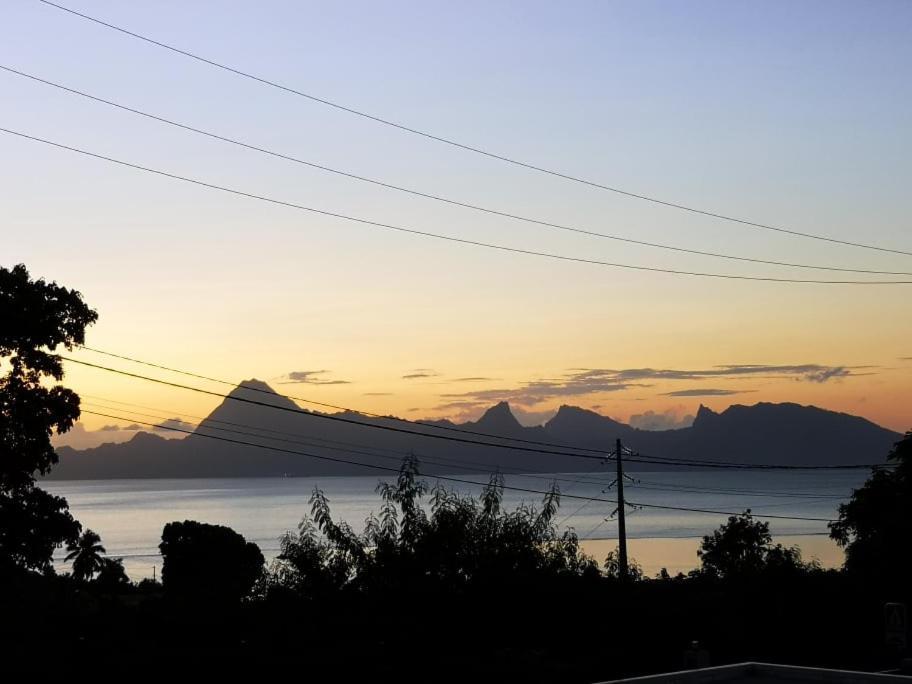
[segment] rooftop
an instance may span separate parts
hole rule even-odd
[[[738,664],[616,680],[601,684],[681,684],[726,683],[771,684],[786,682],[797,684],[809,683],[856,684],[899,682],[910,684],[912,677],[894,674],[871,673],[747,662]]]

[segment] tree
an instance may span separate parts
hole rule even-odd
[[[620,560],[619,551],[617,548],[609,552],[603,565],[606,576],[612,579],[620,579]],[[631,581],[640,581],[645,577],[641,566],[633,559],[629,559],[628,563],[627,578]],[[667,576],[667,571],[663,570]]]
[[[105,566],[105,560],[103,556],[106,551],[102,545],[100,536],[90,529],[86,529],[78,539],[70,541],[67,546],[68,555],[64,558],[66,562],[73,562],[72,576],[79,581],[89,581],[97,573],[101,572]]]
[[[50,571],[53,550],[79,535],[80,526],[70,515],[65,499],[48,494],[35,486],[36,473],[47,474],[58,459],[50,440],[53,432],[62,433],[70,429],[79,416],[79,397],[59,384],[47,385],[48,380],[60,381],[64,376],[61,358],[53,353],[60,345],[69,350],[84,342],[85,328],[97,321],[97,314],[84,303],[80,293],[40,279],[32,281],[25,266],[20,264],[10,269],[0,268],[0,359],[10,370],[0,378],[0,566]]]
[[[761,574],[803,572],[817,569],[817,563],[803,563],[799,547],[786,548],[779,544],[773,545],[768,523],[755,520],[749,509],[740,515],[731,517],[711,535],[704,536],[697,554],[701,560],[703,574],[727,579],[755,577]]]
[[[846,550],[845,569],[851,573],[890,587],[908,586],[912,565],[912,432],[908,432],[894,446],[887,461],[892,467],[875,469],[871,476],[860,489],[855,490],[848,502],[840,505],[838,520],[830,524],[831,537]]]
[[[105,591],[116,591],[130,585],[130,581],[125,571],[122,558],[103,558],[100,569],[92,584]]]
[[[191,521],[166,523],[162,533],[162,541],[159,547],[163,557],[162,582],[167,594],[189,600],[224,602],[237,601],[248,595],[262,573],[265,560],[258,546],[228,527]]]
[[[473,589],[499,587],[506,590],[563,578],[598,577],[597,563],[580,551],[577,536],[570,531],[558,536],[553,520],[559,506],[559,492],[555,487],[545,496],[540,509],[523,504],[510,511],[503,510],[504,483],[500,476],[493,476],[479,497],[464,496],[439,485],[430,490],[420,478],[416,459],[405,459],[395,482],[377,485],[381,498],[380,516],[370,515],[360,536],[346,524],[333,521],[327,499],[317,488],[311,498],[311,515],[303,520],[297,534],[287,534],[282,541],[281,553],[272,569],[267,585],[284,587],[311,599],[328,590],[356,590],[389,597],[403,592],[436,591],[451,594]],[[425,511],[420,502],[426,493],[431,493],[430,512]]]

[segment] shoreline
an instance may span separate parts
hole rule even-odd
[[[694,537],[652,537],[628,538],[627,543],[629,558],[641,566],[646,577],[654,577],[664,568],[673,576],[680,572],[686,573],[700,566],[697,551],[703,536]],[[844,560],[844,552],[832,539],[823,535],[799,535],[773,536],[773,542],[787,547],[799,546],[805,561],[818,560],[824,569],[840,568]],[[601,565],[608,553],[617,547],[617,538],[580,540],[580,547],[586,553],[594,557]]]

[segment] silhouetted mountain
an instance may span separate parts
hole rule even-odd
[[[513,414],[507,402],[500,402],[486,411],[479,420],[473,423],[467,423],[466,427],[475,430],[488,433],[500,435],[513,434],[520,432],[524,429]]]
[[[403,455],[413,452],[421,459],[425,473],[491,472],[497,469],[545,472],[597,470],[596,460],[471,445],[445,439],[455,433],[402,422],[391,417],[373,418],[350,412],[333,414],[304,411],[259,380],[246,380],[228,395],[249,401],[224,400],[188,438],[167,440],[155,434],[139,433],[128,442],[79,451],[66,447],[57,450],[61,460],[50,476],[57,479],[229,477],[385,474],[387,468],[397,469]],[[505,401],[489,409],[478,421],[458,425],[445,420],[430,423],[473,432],[596,449],[612,449],[617,438],[635,450],[653,457],[763,463],[821,464],[880,463],[900,435],[859,417],[791,403],[761,403],[751,406],[734,405],[718,414],[701,405],[692,427],[658,432],[641,430],[588,410],[564,405],[544,427],[521,427]],[[436,437],[430,438],[365,427],[359,423],[422,432]],[[650,469],[647,465],[630,463],[632,469]],[[466,439],[484,439],[467,433]]]

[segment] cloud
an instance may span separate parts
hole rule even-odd
[[[498,380],[497,378],[483,377],[463,377],[453,379],[452,382],[483,382],[494,381]]]
[[[352,384],[348,380],[335,380],[316,377],[330,373],[332,371],[325,370],[297,371],[290,372],[284,376],[285,380],[280,381],[279,384],[300,384],[323,385],[333,385]]]
[[[167,431],[171,432],[176,431],[190,431],[194,430],[196,426],[183,420],[178,417],[167,419],[151,427],[155,431]]]
[[[744,364],[714,366],[710,368],[693,370],[644,368],[619,370],[609,369],[590,369],[577,371],[580,377],[613,379],[617,381],[650,380],[696,380],[710,378],[737,378],[747,376],[763,376],[779,378],[792,378],[813,382],[825,382],[833,378],[849,377],[864,374],[853,372],[856,370],[874,368],[870,366],[830,366],[818,364],[778,365]]]
[[[363,396],[391,396],[394,394],[391,392],[366,392],[368,393],[363,393]]]
[[[843,367],[834,367],[832,368],[827,368],[812,372],[805,375],[806,380],[817,383],[824,383],[834,378],[840,378],[849,376],[852,373],[847,369]]]
[[[696,388],[692,389],[681,390],[664,393],[661,396],[684,397],[724,396],[757,391],[755,390],[735,390],[710,388],[702,389]]]
[[[408,380],[420,379],[425,378],[438,377],[440,374],[432,369],[413,369],[413,371],[401,376],[401,379]]]
[[[67,446],[77,449],[84,449],[93,448],[105,443],[118,443],[127,441],[133,438],[137,431],[148,431],[152,428],[135,424],[125,426],[110,424],[89,431],[82,422],[76,422],[69,431],[62,434],[53,434],[51,443],[56,447]],[[187,436],[182,433],[172,431],[162,432],[161,437],[172,438],[181,438]]]
[[[523,382],[518,387],[480,389],[471,391],[440,394],[443,401],[435,410],[440,411],[456,411],[464,415],[474,414],[493,403],[507,401],[513,406],[529,408],[550,400],[598,394],[621,392],[628,389],[652,387],[655,381],[696,381],[708,379],[772,378],[786,378],[804,382],[823,383],[838,379],[867,374],[859,372],[872,366],[832,366],[816,364],[775,365],[763,364],[729,364],[700,369],[629,368],[625,369],[587,368],[571,368],[560,377]],[[664,396],[724,396],[752,390],[704,389],[688,389],[669,392]],[[419,374],[421,368],[406,378],[427,377]]]
[[[628,422],[633,427],[644,430],[659,431],[688,427],[694,422],[694,416],[689,414],[678,417],[676,409],[669,409],[662,413],[655,413],[652,409],[640,414],[631,415]]]

